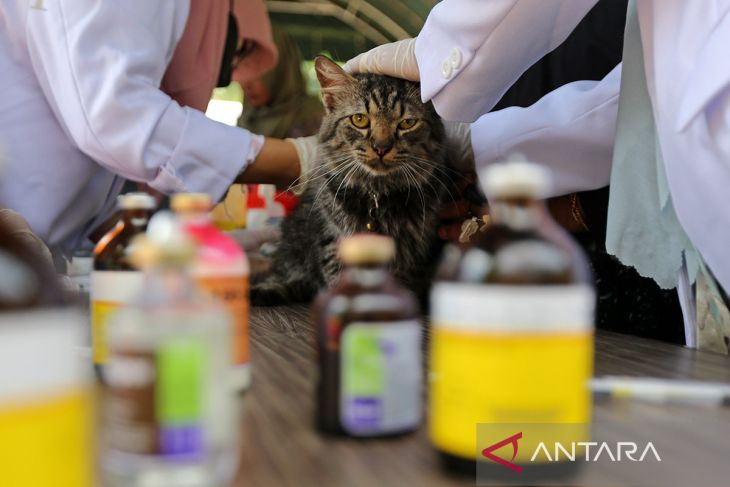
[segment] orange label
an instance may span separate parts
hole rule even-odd
[[[209,292],[225,304],[233,319],[234,327],[233,358],[236,365],[248,364],[249,358],[249,335],[248,331],[249,315],[249,282],[248,277],[232,276],[230,277],[199,277],[198,281],[201,287]]]

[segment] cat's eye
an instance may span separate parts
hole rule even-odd
[[[363,129],[368,127],[370,123],[370,119],[366,115],[362,114],[355,114],[350,117],[351,122],[354,126],[358,128]]]
[[[415,126],[417,122],[417,120],[416,119],[411,119],[410,118],[401,120],[397,127],[402,130],[406,130],[411,128]]]

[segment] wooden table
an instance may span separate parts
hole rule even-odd
[[[288,486],[306,487],[353,486],[436,486],[475,485],[474,477],[455,476],[444,471],[428,440],[425,425],[414,434],[399,438],[378,440],[335,439],[321,436],[313,427],[314,397],[313,390],[316,379],[314,330],[309,320],[308,307],[253,308],[251,320],[253,387],[245,396],[242,430],[243,448],[240,467],[234,486]],[[600,331],[596,338],[596,375],[639,375],[730,382],[730,357],[700,352],[659,342]],[[730,421],[730,410],[636,404],[637,413],[654,417],[665,416],[690,421],[701,416],[714,415],[724,421]],[[614,403],[596,403],[594,410],[596,415],[611,414]]]

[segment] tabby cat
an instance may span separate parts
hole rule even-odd
[[[455,171],[450,166],[443,125],[431,103],[422,103],[418,84],[385,76],[368,74],[350,75],[329,59],[320,56],[314,61],[326,112],[319,134],[318,163],[306,178],[300,204],[282,226],[282,239],[274,254],[270,272],[254,279],[252,302],[257,305],[270,305],[311,300],[320,289],[331,284],[340,270],[336,252],[338,239],[360,232],[373,231],[394,237],[396,244],[396,256],[391,269],[397,280],[421,295],[427,289],[441,246],[437,233],[439,208],[454,194]]]

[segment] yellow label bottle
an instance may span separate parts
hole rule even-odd
[[[539,167],[526,163],[511,163],[494,167],[483,179],[492,203],[490,207],[491,223],[471,248],[447,248],[431,297],[432,337],[431,341],[429,431],[434,446],[454,463],[484,461],[480,452],[494,443],[493,438],[482,435],[480,425],[488,425],[498,438],[522,431],[522,425],[588,424],[591,416],[591,398],[587,386],[593,363],[593,317],[595,296],[585,258],[569,237],[551,220],[540,198],[548,192],[549,178]],[[533,435],[524,435],[513,463],[528,463],[538,442]],[[564,440],[585,441],[586,427],[563,429]]]
[[[16,311],[0,315],[0,439],[0,485],[11,487],[93,487],[93,464],[92,399],[86,365],[78,354],[77,348],[83,341],[83,320],[78,312],[51,308],[46,310]]]

